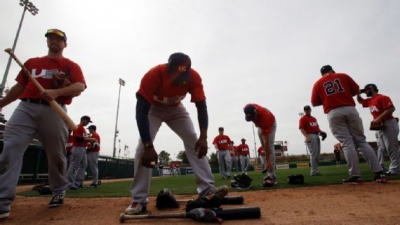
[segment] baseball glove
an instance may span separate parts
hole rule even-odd
[[[290,184],[304,184],[304,176],[301,174],[291,174],[293,175],[289,175],[287,178],[287,182]]]
[[[179,205],[174,195],[166,188],[163,188],[158,194],[156,198],[156,206],[158,209],[169,208],[178,208],[179,206]]]
[[[327,134],[324,132],[322,131],[318,134],[322,137],[322,141],[323,141],[327,138]]]
[[[373,130],[384,130],[385,128],[385,124],[383,122],[379,124],[378,124],[371,122],[370,124],[370,128],[368,129]]]
[[[34,186],[32,189],[32,190],[37,191],[41,195],[48,195],[52,194],[52,191],[51,191],[48,183],[42,183],[44,184],[39,184]]]
[[[63,88],[68,86],[71,85],[71,81],[69,80],[65,74],[60,74],[56,73],[58,74],[53,74],[53,82],[56,89]]]
[[[188,212],[196,208],[202,208],[215,210],[219,210],[221,205],[220,199],[213,199],[213,201],[210,200],[205,197],[202,197],[197,199],[188,201],[187,205],[186,203],[186,207],[185,211]]]
[[[275,184],[275,180],[271,177],[270,176],[266,176],[263,180],[262,185],[265,187],[270,187],[274,185]]]

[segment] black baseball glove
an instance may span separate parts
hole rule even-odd
[[[197,199],[188,201],[187,205],[186,203],[186,207],[185,211],[188,212],[196,208],[202,208],[214,210],[219,210],[221,205],[221,202],[219,198],[213,198],[209,199],[205,197],[202,197]]]
[[[169,208],[178,208],[179,206],[178,202],[177,202],[175,197],[167,188],[163,188],[158,194],[156,198],[156,206],[158,209]]]
[[[327,138],[327,134],[324,132],[322,131],[318,134],[322,137],[322,141],[323,141]]]
[[[270,187],[274,185],[275,184],[275,180],[271,177],[270,176],[266,176],[263,180],[262,185],[265,187]]]

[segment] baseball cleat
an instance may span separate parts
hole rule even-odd
[[[387,183],[387,176],[386,178],[385,174],[381,173],[382,174],[376,174],[373,179],[374,182],[379,183]]]
[[[349,178],[345,179],[342,180],[342,183],[345,184],[352,184],[356,185],[364,183],[363,182],[361,178],[362,177],[356,176],[350,176]]]
[[[136,203],[136,202],[128,206],[125,210],[125,214],[130,215],[138,215],[143,213],[146,212],[146,206],[140,203]]]

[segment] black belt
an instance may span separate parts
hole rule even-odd
[[[33,99],[27,98],[23,98],[20,100],[25,102],[37,104],[49,106],[50,105],[49,102],[46,101],[41,99]],[[57,104],[60,104],[62,106],[65,104],[59,103]]]

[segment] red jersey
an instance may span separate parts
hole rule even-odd
[[[355,102],[353,97],[359,93],[359,86],[349,75],[340,73],[335,73],[322,76],[314,85],[312,91],[311,102],[313,106],[323,105],[324,113],[327,114],[331,110],[339,107],[348,106],[355,106]]]
[[[305,115],[301,117],[299,121],[299,129],[304,129],[307,134],[318,134],[320,131],[319,126],[315,117],[310,116],[306,115]]]
[[[237,151],[239,155],[241,155],[245,156],[249,155],[249,148],[247,144],[241,144],[237,147]]]
[[[234,151],[230,150],[230,155],[231,157],[237,155],[237,146],[233,146],[233,150]]]
[[[266,156],[265,152],[262,146],[261,145],[258,149],[258,152],[260,156]]]
[[[97,141],[97,143],[94,142],[93,144],[91,141],[87,149],[88,152],[99,152],[100,150],[100,137],[98,133],[96,132],[92,133],[91,134],[91,138],[95,138]]]
[[[195,70],[191,69],[190,70],[191,77],[189,82],[174,86],[167,72],[167,64],[161,64],[149,70],[144,76],[141,81],[140,87],[137,93],[141,95],[151,104],[159,104],[175,106],[179,104],[185,97],[187,93],[191,93],[191,102],[198,102],[202,101],[206,99],[203,88],[202,81],[200,76]]]
[[[230,145],[231,141],[229,137],[225,135],[219,135],[215,137],[213,142],[214,146],[216,143],[218,150],[230,150]]]
[[[80,124],[77,125],[77,130],[73,131],[72,135],[73,137],[73,146],[76,147],[87,147],[87,143],[86,141],[80,142],[79,143],[76,139],[76,137],[80,137],[84,138],[88,136],[88,135],[85,128]]]
[[[71,151],[73,147],[73,136],[71,135],[69,135],[67,140],[66,147],[67,152],[71,152]]]
[[[369,107],[371,113],[374,119],[375,119],[382,114],[385,110],[394,106],[391,100],[388,96],[380,94],[378,94],[374,96],[375,97],[364,99],[361,103],[364,108]],[[391,115],[381,119],[384,120],[392,119],[395,118]]]
[[[256,108],[258,115],[256,121],[254,121],[255,126],[261,129],[262,134],[268,134],[272,132],[272,127],[275,121],[275,118],[271,111],[270,111],[264,107],[260,106],[256,104],[251,104]]]
[[[73,83],[80,82],[86,85],[86,83],[81,69],[79,65],[70,60],[66,58],[50,58],[45,56],[43,57],[31,58],[24,64],[27,69],[38,82],[45,89],[55,89],[56,87],[53,80],[53,75],[58,74],[66,76]],[[31,80],[26,75],[23,70],[21,70],[15,80],[19,83],[26,87],[23,92],[19,98],[41,99],[40,92]],[[65,104],[71,104],[73,96],[61,96],[56,99],[57,102]]]

